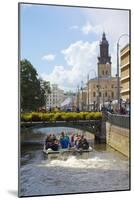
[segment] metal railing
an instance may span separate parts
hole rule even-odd
[[[120,127],[129,129],[130,127],[130,115],[126,115],[112,114],[108,112],[105,116],[106,118],[105,119],[112,124]]]

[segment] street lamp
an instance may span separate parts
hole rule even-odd
[[[83,81],[81,81],[81,93],[82,91],[81,98],[81,109],[83,112]]]
[[[88,104],[87,107],[87,111],[89,111],[89,73],[87,76],[87,99],[88,97],[87,101],[88,99],[87,104]]]
[[[79,112],[79,84],[77,87],[78,91],[77,100],[77,109]]]
[[[127,34],[122,34],[119,38],[117,44],[117,96],[118,106],[118,110],[120,110],[120,84],[119,71],[119,43],[121,38],[125,36],[129,37],[129,35]]]

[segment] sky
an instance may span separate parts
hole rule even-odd
[[[21,59],[28,59],[36,69],[40,77],[52,84],[54,83],[58,84],[59,88],[63,89],[66,91],[76,91],[78,85],[81,86],[81,81],[85,85],[87,81],[87,76],[89,73],[89,80],[97,75],[97,58],[99,55],[99,44],[102,38],[102,33],[106,32],[106,37],[109,43],[109,54],[111,55],[112,67],[112,75],[115,76],[117,69],[116,64],[117,44],[119,37],[123,34],[129,34],[129,10],[118,10],[93,8],[71,7],[41,5],[30,4],[21,4],[20,9],[20,53]],[[119,41],[120,49],[128,42],[129,36],[122,36]]]

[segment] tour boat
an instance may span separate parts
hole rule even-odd
[[[60,148],[58,151],[54,151],[51,149],[47,149],[47,151],[45,146],[44,144],[44,148],[43,150],[44,156],[45,158],[54,159],[58,158],[59,159],[65,158],[72,155],[75,156],[77,156],[79,158],[88,158],[89,156],[89,151],[90,153],[93,149],[90,145],[89,148],[85,150],[83,149],[78,149],[75,147],[68,148],[64,149]]]

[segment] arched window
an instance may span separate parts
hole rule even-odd
[[[105,97],[107,97],[107,92],[105,92]]]
[[[93,91],[93,97],[97,96],[96,95],[95,91],[94,93]]]

